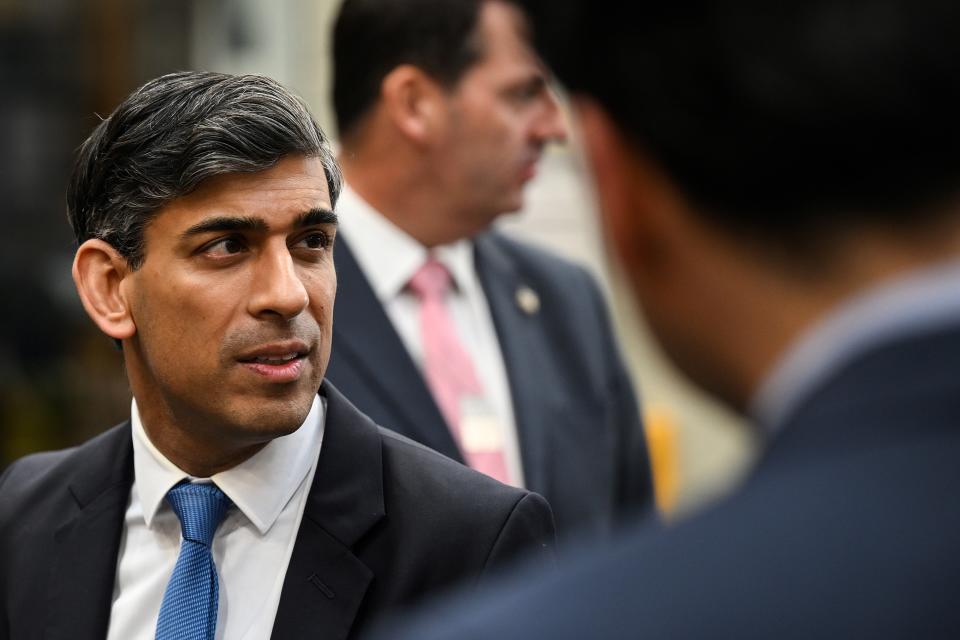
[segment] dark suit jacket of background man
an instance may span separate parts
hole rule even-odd
[[[647,452],[633,387],[624,369],[611,329],[605,305],[595,281],[580,267],[493,231],[475,238],[476,269],[489,304],[509,381],[526,487],[545,496],[554,512],[561,541],[574,527],[601,533],[608,530],[619,516],[652,507],[652,487]],[[345,241],[340,236],[334,254],[339,286],[335,309],[333,346],[327,377],[377,422],[461,462],[462,456],[426,384]],[[517,299],[521,288],[530,288],[539,299],[539,309],[522,308]]]
[[[355,637],[374,616],[456,582],[474,584],[519,552],[551,558],[553,530],[548,506],[540,496],[501,485],[400,436],[378,427],[326,382],[320,391],[327,399],[326,427],[320,457],[287,573],[273,631],[274,638],[322,637],[331,640]],[[125,423],[77,448],[32,456],[13,464],[0,479],[0,638],[16,639],[102,639],[107,633],[120,539],[132,481],[133,457],[129,423]]]
[[[770,447],[741,492],[707,512],[659,536],[640,531],[617,546],[584,558],[575,569],[533,588],[527,582],[512,590],[501,584],[486,603],[475,595],[451,616],[428,615],[409,634],[391,633],[384,637],[423,640],[638,638],[960,638],[960,449],[960,322],[947,328],[905,336],[877,345],[834,372],[779,426]]]

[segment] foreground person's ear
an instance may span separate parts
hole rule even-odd
[[[629,139],[615,123],[601,105],[590,99],[580,99],[576,103],[585,149],[593,171],[603,220],[608,240],[617,251],[628,273],[652,273],[662,268],[667,250],[676,240],[679,221],[685,219],[682,200],[673,185],[652,162],[630,143]]]
[[[104,333],[118,341],[132,337],[137,331],[122,284],[131,271],[126,259],[117,252],[115,248],[105,241],[97,239],[89,239],[80,246],[73,262],[72,275],[83,306],[90,317]]]

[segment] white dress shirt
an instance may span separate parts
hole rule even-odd
[[[293,550],[322,443],[325,423],[325,405],[318,395],[303,425],[293,434],[273,440],[252,457],[233,468],[206,479],[194,479],[174,465],[151,443],[142,425],[135,400],[132,404],[131,414],[135,477],[126,511],[115,582],[108,640],[153,640],[164,592],[178,557],[181,540],[180,521],[164,498],[168,490],[183,480],[213,482],[235,503],[216,532],[211,548],[219,579],[219,603],[216,639],[267,640],[271,635],[286,571]]]
[[[345,237],[360,267],[414,362],[422,369],[424,359],[419,320],[419,302],[415,294],[408,290],[407,284],[428,257],[428,250],[378,212],[346,184],[336,206],[340,232]],[[454,284],[447,300],[447,306],[461,341],[471,358],[477,375],[483,387],[486,402],[500,429],[511,484],[523,487],[523,472],[508,376],[488,303],[475,269],[473,244],[466,239],[454,243],[433,248],[429,252],[449,270]]]
[[[960,260],[913,272],[865,291],[842,304],[793,343],[760,386],[751,403],[751,414],[757,422],[769,430],[775,431],[800,403],[835,370],[875,345],[898,337],[955,325],[960,321]]]

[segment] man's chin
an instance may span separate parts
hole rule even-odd
[[[260,399],[253,399],[252,406],[247,407],[237,416],[241,416],[242,429],[254,440],[264,442],[296,432],[305,422],[312,407],[314,395],[309,400],[301,399],[284,401]]]
[[[507,193],[501,194],[499,203],[496,208],[498,212],[492,217],[495,219],[505,215],[513,215],[521,212],[524,206],[524,195],[522,190],[514,194]]]

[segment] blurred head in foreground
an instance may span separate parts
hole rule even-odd
[[[841,300],[909,270],[956,256],[960,241],[957,206],[960,187],[960,82],[960,8],[950,1],[817,0],[645,3],[528,1],[537,40],[554,71],[576,98],[611,245],[617,250],[652,327],[675,361],[699,383],[742,410],[785,346]]]

